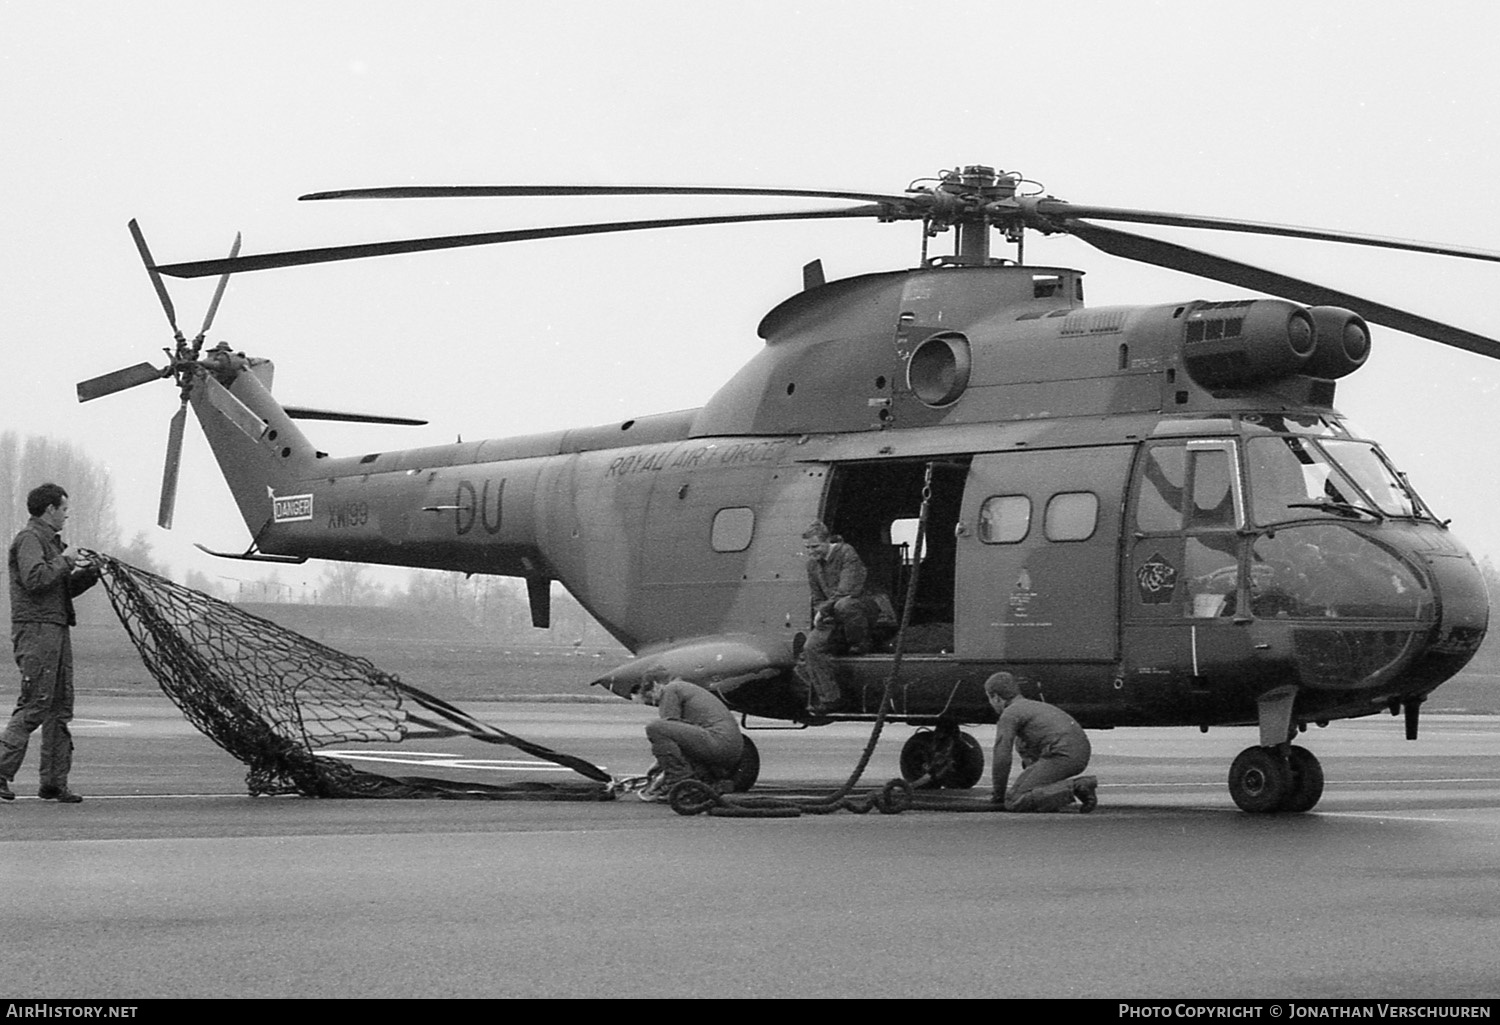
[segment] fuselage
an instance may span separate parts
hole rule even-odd
[[[1214,363],[1184,342],[1210,303],[1084,311],[1075,273],[1008,267],[853,278],[791,300],[766,319],[767,350],[702,409],[553,434],[345,457],[317,453],[269,395],[269,365],[227,355],[192,398],[260,552],[516,576],[530,581],[537,616],[549,581],[560,581],[616,638],[644,659],[677,657],[742,711],[791,718],[801,707],[789,670],[810,614],[802,529],[821,518],[863,554],[874,587],[907,619],[895,711],[910,720],[993,721],[981,681],[1002,667],[1088,726],[1253,724],[1263,694],[1293,686],[1298,723],[1361,715],[1420,699],[1468,662],[1487,629],[1488,606],[1478,567],[1370,441],[1351,434],[1331,406],[1331,382],[1293,374],[1253,389],[1235,380],[1244,355]],[[840,684],[854,705],[874,712],[892,668],[894,636],[882,652],[839,661]],[[1287,318],[1277,301],[1261,301],[1250,315]]]

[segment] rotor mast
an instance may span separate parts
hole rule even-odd
[[[994,262],[991,256],[991,229],[999,223],[1004,225],[1008,240],[1021,243],[1021,228],[1018,222],[1013,227],[1007,214],[1015,213],[1014,198],[1021,176],[983,165],[970,165],[942,173],[935,188],[921,190],[931,196],[932,206],[926,220],[927,235],[933,235],[952,226],[955,231],[954,255],[937,258],[934,262],[940,265],[965,266],[987,266]]]

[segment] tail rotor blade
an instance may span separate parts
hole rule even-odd
[[[210,327],[226,288],[231,273],[226,271],[220,278],[211,302],[206,313],[202,326],[194,344],[195,357]],[[241,234],[237,233],[228,257],[231,261],[236,258],[241,246]]]
[[[182,337],[176,321],[174,308],[153,258],[150,253],[143,235],[136,220],[132,218],[127,224],[154,287],[176,337],[181,341]]]
[[[170,422],[159,509],[158,524],[165,529],[171,529],[173,520],[178,481],[181,452],[186,422],[187,406],[185,401]]]
[[[79,401],[84,402],[165,377],[167,373],[145,362],[78,383],[76,387]]]

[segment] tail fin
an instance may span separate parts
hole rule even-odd
[[[191,404],[250,533],[259,538],[276,513],[274,499],[296,490],[298,482],[311,478],[317,459],[322,458],[273,396],[269,387],[274,368],[271,362],[235,354],[221,346],[207,354],[191,391]]]

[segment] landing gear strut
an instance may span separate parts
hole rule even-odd
[[[900,770],[903,778],[912,782],[929,776],[924,788],[967,789],[974,787],[984,775],[984,750],[977,740],[953,726],[940,726],[932,730],[922,730],[912,735],[903,746],[900,757]]]

